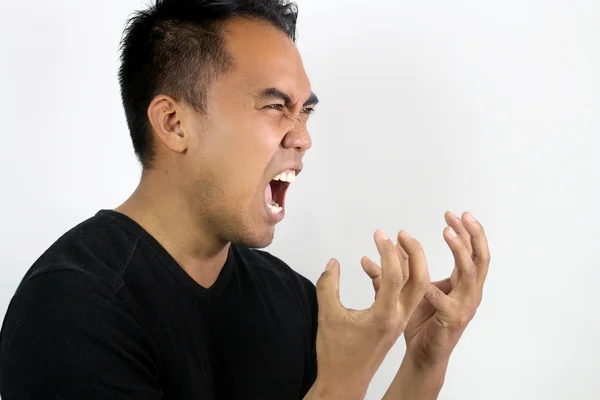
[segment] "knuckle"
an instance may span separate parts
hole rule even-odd
[[[335,318],[332,314],[328,312],[323,312],[325,313],[319,313],[318,318],[318,325],[321,326],[328,326],[332,324],[334,322]]]
[[[405,247],[405,251],[406,251],[408,258],[413,257],[420,252],[424,251],[422,244],[416,239],[412,238],[413,239],[410,239]]]
[[[395,323],[397,314],[397,310],[392,307],[385,307],[374,313],[374,320],[377,325],[385,330],[392,329]]]
[[[432,296],[434,300],[439,300],[442,296],[442,291],[436,288],[437,289],[433,290]]]
[[[403,319],[391,317],[388,316],[387,318],[380,319],[377,325],[377,329],[378,335],[382,338],[389,338],[393,341],[403,333],[406,323]]]
[[[381,318],[379,322],[379,329],[380,333],[384,335],[388,333],[392,333],[395,329],[396,322],[395,324],[394,318],[388,316],[388,317]]]
[[[411,281],[418,287],[423,290],[427,290],[429,286],[430,282],[426,273],[420,273],[416,274],[412,274],[410,277]]]
[[[317,281],[315,286],[318,293],[319,292],[323,290],[324,281],[323,283],[323,276],[321,276]]]
[[[480,306],[482,302],[483,297],[481,294],[477,296],[476,301],[476,307],[479,307]]]
[[[318,281],[316,285],[316,293],[318,297],[326,295],[328,290],[328,289],[324,282]]]
[[[323,312],[319,312],[318,317],[318,324],[321,325],[326,325],[328,322],[330,318],[328,313]]]
[[[393,328],[393,318],[389,312],[385,311],[383,312],[379,312],[374,314],[374,323],[377,329],[380,334],[384,334],[389,331]]]
[[[372,281],[372,285],[375,291],[377,292],[379,290],[380,286],[380,281],[379,283],[378,279],[376,279]]]
[[[319,278],[316,283],[316,287],[319,288],[323,288],[326,286],[326,282],[328,278],[328,272],[330,271],[326,271],[322,272]]]
[[[395,338],[396,338],[401,335],[404,331],[408,323],[407,320],[403,319],[401,319],[397,321],[394,327],[394,330],[390,333],[393,333],[394,337]]]
[[[382,249],[387,253],[391,253],[393,250],[395,253],[395,246],[391,240],[385,240],[382,244]]]
[[[473,263],[467,267],[466,272],[465,272],[467,277],[470,279],[475,279],[477,276],[477,268],[475,264]]]
[[[464,330],[473,318],[476,311],[476,307],[468,305],[465,305],[459,309],[459,311],[457,314],[455,322],[457,329]]]
[[[470,315],[465,312],[462,312],[458,320],[458,326],[460,330],[464,330],[467,326],[471,320],[472,318]]]
[[[491,257],[489,253],[483,254],[480,258],[483,263],[488,264],[491,262]]]
[[[404,280],[401,274],[395,274],[389,278],[389,286],[392,291],[398,291],[402,288],[404,284]]]

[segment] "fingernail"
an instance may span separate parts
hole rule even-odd
[[[452,227],[449,227],[448,233],[454,238],[458,238],[458,235]]]
[[[375,235],[376,235],[377,238],[381,240],[389,240],[389,237],[381,230],[377,230]]]
[[[326,266],[325,270],[327,271],[328,270],[332,268],[334,264],[335,260],[333,258],[331,259],[330,259]]]
[[[466,218],[471,222],[477,222],[477,221],[471,213],[467,212],[466,214]]]
[[[408,238],[412,238],[412,236],[406,231],[402,230],[401,233],[404,237]]]

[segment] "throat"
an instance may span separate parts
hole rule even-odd
[[[288,187],[290,183],[276,180],[272,180],[270,184],[272,196],[272,204],[275,203],[280,207],[284,207],[285,198],[285,194]]]
[[[230,250],[231,244],[226,244],[216,252],[206,253],[201,257],[190,253],[174,253],[173,257],[175,261],[187,275],[189,275],[197,284],[206,289],[210,289],[217,281],[227,267],[227,261],[230,255]]]

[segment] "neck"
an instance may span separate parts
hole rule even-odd
[[[177,262],[197,283],[206,288],[212,286],[218,277],[226,261],[230,244],[218,238],[214,232],[210,232],[200,215],[182,194],[182,190],[169,181],[175,181],[165,174],[161,177],[158,171],[144,172],[139,185],[132,195],[121,205],[114,210],[127,216],[136,222],[158,241]]]

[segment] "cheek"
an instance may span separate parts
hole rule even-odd
[[[259,119],[252,123],[246,122],[235,127],[235,131],[230,131],[222,136],[219,144],[218,157],[213,158],[215,167],[225,186],[225,190],[231,195],[231,199],[239,204],[247,204],[255,201],[257,195],[264,195],[264,188],[259,187],[266,179],[265,173],[271,161],[279,148],[282,139],[272,121],[268,123]]]
[[[272,116],[268,117],[257,118],[240,126],[231,155],[237,166],[243,174],[257,174],[264,178],[265,169],[278,150],[283,137],[275,120]]]

